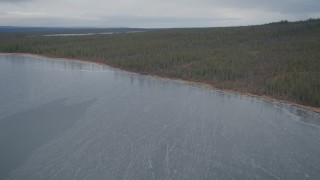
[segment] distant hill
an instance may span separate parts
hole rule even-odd
[[[139,28],[129,28],[119,27],[105,28],[85,27],[25,27],[5,26],[0,26],[0,33],[11,33],[22,34],[22,33],[26,35],[35,35],[56,34],[75,34],[92,33],[96,33],[115,32],[120,32],[141,31],[146,31],[145,29]]]

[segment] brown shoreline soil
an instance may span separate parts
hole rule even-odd
[[[58,57],[43,55],[27,53],[4,53],[0,52],[0,56],[1,54],[5,55],[5,54],[9,55],[11,54],[24,55],[36,57],[43,57],[55,59],[67,60],[78,61],[89,62],[101,65],[103,65],[120,70],[124,71],[138,74],[143,75],[147,75],[158,78],[162,79],[166,79],[173,80],[185,83],[186,84],[195,84],[203,87],[206,88],[215,90],[231,94],[244,95],[242,96],[252,97],[263,100],[271,101],[272,102],[290,105],[294,106],[308,110],[318,113],[320,113],[320,108],[301,104],[288,100],[279,99],[274,97],[263,95],[261,96],[257,95],[247,92],[241,92],[233,90],[225,89],[220,89],[215,86],[215,85],[207,83],[186,80],[169,77],[156,75],[157,74],[149,74],[151,73],[133,71],[128,69],[117,67],[114,66],[105,62],[101,62],[103,61],[99,59],[93,59],[79,58],[75,59],[71,58]]]

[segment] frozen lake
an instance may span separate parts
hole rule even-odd
[[[239,95],[228,94],[181,82],[139,75],[117,70],[104,66],[85,62],[58,60],[46,58],[16,55],[0,55],[0,179],[143,179],[147,180],[158,179],[288,179],[320,179],[320,114],[304,110],[288,105],[279,104]]]

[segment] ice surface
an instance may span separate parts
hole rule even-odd
[[[48,110],[51,118],[44,118],[62,124],[72,121],[65,129],[55,132],[45,141],[31,147],[31,152],[24,156],[16,168],[12,168],[6,178],[12,179],[206,179],[320,179],[320,147],[319,114],[302,110],[292,106],[277,104],[244,96],[228,94],[178,82],[133,74],[83,62],[57,61],[26,56],[2,55],[0,59],[0,119],[1,126],[9,120],[16,120],[18,115],[23,121],[31,122],[30,118],[25,119],[21,117],[41,114],[44,108],[53,103],[65,109],[80,107],[79,116],[70,116],[70,113],[61,110],[61,114]],[[10,141],[9,137],[13,139],[12,134],[4,136],[0,142],[2,147],[10,143],[15,145],[12,150],[16,147],[25,147],[31,140],[22,143]],[[37,123],[29,125],[39,128],[46,126]],[[16,131],[17,124],[11,131]],[[16,158],[12,153],[12,161]]]

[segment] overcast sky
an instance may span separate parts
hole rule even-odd
[[[85,26],[108,27],[142,27],[146,28],[173,27],[206,27],[229,26],[261,24],[283,20],[294,21],[320,17],[320,0],[0,0],[0,26]]]

